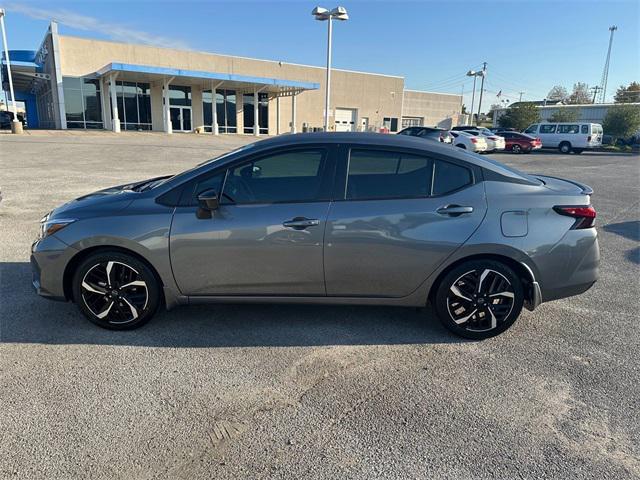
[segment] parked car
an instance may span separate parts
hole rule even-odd
[[[451,128],[451,131],[463,131],[472,129],[476,129],[479,127],[472,125],[458,125],[460,126],[455,126]]]
[[[33,286],[40,295],[53,299],[74,301],[89,320],[104,328],[119,330],[136,328],[149,321],[161,305],[171,308],[183,304],[232,302],[237,303],[358,304],[421,307],[431,302],[442,324],[459,335],[479,339],[496,335],[513,325],[523,306],[533,310],[542,302],[578,294],[588,290],[597,279],[599,255],[590,188],[571,180],[521,173],[498,162],[440,144],[406,136],[359,133],[314,133],[280,136],[245,146],[180,174],[131,183],[88,194],[54,209],[42,219],[40,234],[32,247]]]
[[[445,143],[451,144],[453,138],[447,130],[439,128],[429,127],[414,126],[412,127],[408,127],[398,132],[398,135],[414,136]]]
[[[485,138],[479,135],[474,135],[469,133],[465,131],[450,131],[451,135],[454,137],[453,141],[453,145],[459,148],[466,149],[478,153],[485,152],[488,150],[488,146],[487,142]]]
[[[505,150],[515,153],[529,153],[534,150],[542,149],[542,143],[539,138],[532,137],[532,136],[516,132],[502,132],[502,136],[505,140]]]
[[[533,124],[526,129],[524,133],[540,138],[543,148],[556,148],[562,153],[567,154],[571,152],[578,154],[582,153],[586,149],[592,149],[600,147],[602,143],[603,132],[602,125],[594,123],[564,122],[560,123],[539,123]]]
[[[499,151],[503,151],[505,148],[505,139],[501,136],[495,134],[489,130],[485,128],[478,130],[464,130],[468,133],[474,135],[478,135],[484,137],[487,144],[487,152]]]
[[[10,129],[14,116],[13,112],[4,110],[0,112],[0,129]],[[25,125],[25,120],[22,115],[18,114],[17,117],[24,127]]]
[[[488,129],[495,134],[500,134],[503,132],[517,132],[518,130],[514,128],[497,127],[493,127]]]

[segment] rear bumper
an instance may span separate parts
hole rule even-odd
[[[538,264],[539,271],[543,272],[540,280],[542,300],[544,302],[581,294],[588,290],[598,280],[600,256],[596,228],[570,230],[565,236]]]

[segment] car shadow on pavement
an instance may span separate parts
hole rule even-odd
[[[628,239],[636,241],[640,241],[640,221],[635,220],[633,221],[628,221],[605,225],[603,229],[608,232],[615,233]]]
[[[37,296],[32,289],[30,264],[24,262],[2,262],[0,268],[0,343],[37,343],[58,345],[73,344],[118,345],[180,348],[229,347],[361,345],[384,345],[458,343],[466,341],[455,336],[442,327],[436,318],[425,309],[386,307],[296,305],[267,305],[237,304],[186,306],[169,311],[161,311],[146,325],[137,330],[116,332],[99,328],[85,319],[74,304],[50,301]]]

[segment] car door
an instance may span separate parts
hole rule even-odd
[[[329,148],[311,146],[303,148],[280,150],[246,159],[221,172],[215,171],[196,180],[185,186],[179,206],[175,209],[170,236],[170,256],[175,279],[182,293],[188,295],[325,295],[323,264],[323,237],[335,167]],[[211,212],[201,210],[197,205],[197,197],[202,191],[219,191],[219,207]]]
[[[338,171],[340,180],[336,201],[332,204],[327,222],[325,238],[325,272],[327,295],[334,296],[401,297],[411,294],[449,256],[467,240],[480,225],[487,208],[483,185],[478,180],[479,171],[457,160],[426,156],[399,150],[356,147],[344,151]]]

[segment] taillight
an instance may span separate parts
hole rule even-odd
[[[475,138],[472,138],[470,139],[473,144],[475,144],[479,141]]]
[[[439,140],[440,142],[444,142],[444,137],[441,133],[439,136]]]
[[[554,210],[561,215],[569,216],[576,219],[576,223],[572,227],[572,229],[581,229],[593,227],[595,222],[596,212],[592,205],[587,206],[555,206]]]

